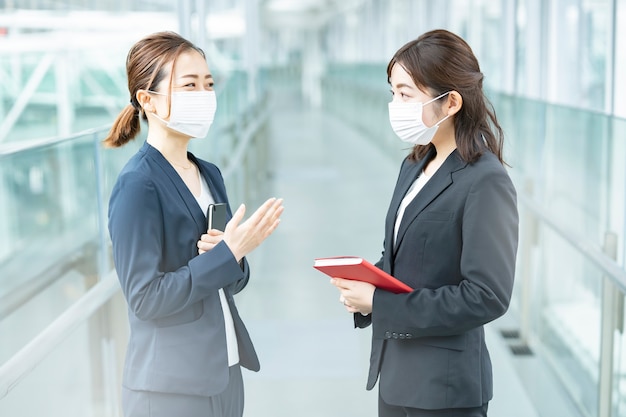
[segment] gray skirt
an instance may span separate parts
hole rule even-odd
[[[229,367],[229,382],[225,391],[215,396],[207,397],[191,395],[173,394],[143,391],[137,391],[122,387],[122,406],[125,417],[239,417],[243,416],[244,400],[244,392],[240,364]]]

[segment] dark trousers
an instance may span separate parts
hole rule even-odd
[[[122,388],[122,403],[125,417],[239,417],[243,416],[244,398],[243,380],[240,365],[238,364],[229,368],[230,374],[229,383],[225,391],[215,396],[207,397],[191,395],[173,394],[130,390],[126,388]]]
[[[481,407],[448,409],[430,410],[421,409],[390,405],[384,402],[384,401],[379,394],[378,405],[378,416],[381,417],[487,417],[488,402],[484,404]]]

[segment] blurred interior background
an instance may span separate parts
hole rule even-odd
[[[446,28],[464,37],[473,48],[485,77],[485,88],[506,133],[505,156],[519,195],[521,230],[515,293],[508,315],[490,325],[494,359],[501,367],[491,416],[626,417],[626,345],[624,338],[626,175],[626,0],[126,0],[0,0],[0,416],[120,416],[119,387],[127,333],[126,310],[113,270],[106,222],[108,195],[120,169],[144,139],[117,150],[105,150],[100,143],[118,112],[129,102],[124,63],[129,47],[145,34],[173,29],[203,48],[216,81],[219,108],[208,138],[192,141],[192,152],[221,166],[233,207],[244,201],[250,208],[276,192],[287,199],[285,220],[268,247],[251,255],[252,268],[268,285],[253,284],[239,301],[269,365],[259,375],[245,374],[248,396],[246,416],[375,415],[375,395],[364,390],[369,348],[368,333],[354,333],[333,292],[310,266],[315,255],[358,254],[376,261],[382,247],[382,221],[402,158],[407,152],[390,129],[386,107],[391,98],[385,70],[387,62],[398,48],[431,28]],[[304,356],[320,359],[319,363],[298,364]],[[307,330],[296,322],[309,319]]]

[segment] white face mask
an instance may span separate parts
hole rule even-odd
[[[171,104],[169,121],[165,121],[155,113],[155,116],[160,120],[165,123],[167,127],[188,136],[198,138],[202,138],[206,136],[214,119],[217,106],[215,91],[184,91],[171,93]],[[167,94],[150,91],[153,93],[163,95]]]
[[[423,107],[450,93],[448,92],[424,103],[418,102],[390,102],[388,105],[390,122],[393,130],[402,141],[417,145],[425,145],[431,142],[440,124],[450,116],[448,115],[431,127],[427,127],[422,120]]]

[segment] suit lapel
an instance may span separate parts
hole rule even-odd
[[[227,203],[227,197],[222,191],[223,187],[218,187],[216,183],[218,179],[213,177],[202,161],[198,160],[192,153],[187,154],[191,160],[198,166],[201,175],[207,183],[208,187],[213,198],[216,203]]]
[[[164,175],[169,178],[173,187],[176,191],[187,208],[198,228],[200,234],[205,233],[207,228],[206,217],[202,211],[197,201],[180,176],[159,151],[146,142],[147,147],[146,152],[157,164],[161,169]]]
[[[399,228],[397,238],[394,247],[394,253],[401,243],[408,227],[419,214],[434,200],[453,183],[452,177],[452,173],[466,166],[466,164],[460,157],[455,149],[446,159],[442,165],[428,181],[413,200],[406,208]],[[397,213],[401,199],[395,207]],[[403,195],[406,194],[406,190]]]
[[[386,221],[385,250],[384,254],[389,257],[383,265],[391,265],[391,257],[393,253],[394,240],[393,236],[395,223],[397,212],[402,200],[417,177],[424,168],[427,162],[431,160],[435,153],[434,148],[431,148],[424,158],[417,162],[404,162],[408,165],[401,174],[399,179],[391,201],[389,210]]]

